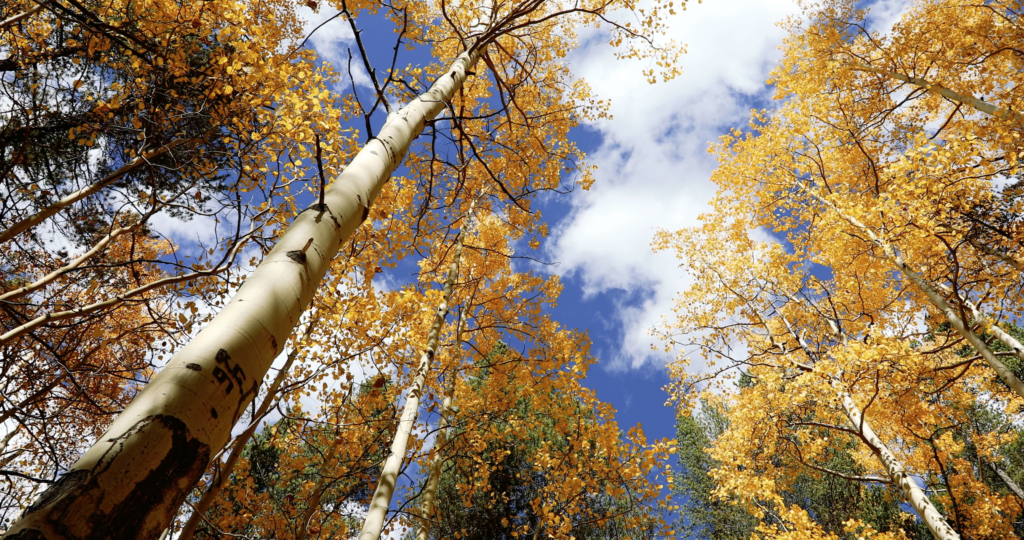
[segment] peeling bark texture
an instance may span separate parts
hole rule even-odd
[[[465,233],[473,208],[472,204],[457,239],[455,250],[443,290],[443,299],[437,310],[427,338],[427,342],[419,360],[414,381],[409,390],[400,421],[393,440],[390,453],[385,462],[358,540],[379,540],[381,535],[384,522],[405,456],[407,445],[417,417],[419,404],[425,380],[435,354],[438,338],[449,308],[449,302],[459,271],[459,264],[462,252]]]
[[[957,313],[929,282],[919,275],[895,248],[855,218],[844,213],[834,204],[806,186],[800,186],[803,191],[822,204],[833,210],[845,221],[868,236],[874,244],[880,248],[889,262],[913,283],[943,315],[956,331],[970,343],[1009,388],[1020,396],[1024,398],[1024,384],[993,352],[988,346],[960,317]]]
[[[45,539],[128,538],[156,538],[167,527],[183,499],[209,465],[209,460],[229,442],[232,428],[278,354],[277,343],[291,334],[343,242],[348,240],[426,122],[444,110],[480,56],[481,47],[475,47],[459,56],[448,71],[426,92],[389,117],[376,138],[367,143],[325,191],[324,206],[317,204],[298,215],[257,269],[247,279],[230,303],[150,381],[100,438],[53,488],[45,493],[4,536],[26,538],[35,531]],[[305,252],[305,261],[299,264],[286,254],[296,250]],[[176,438],[168,435],[171,423],[182,433]]]
[[[846,392],[840,391],[843,408],[854,429],[859,432],[863,441],[867,444],[882,463],[891,479],[900,489],[905,501],[913,507],[915,511],[932,533],[936,540],[960,540],[959,536],[935,508],[925,493],[907,472],[902,464],[872,429],[851,397]]]

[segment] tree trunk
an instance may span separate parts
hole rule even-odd
[[[449,302],[459,271],[459,266],[465,234],[472,211],[472,206],[458,235],[455,250],[443,290],[443,299],[438,308],[428,334],[426,346],[419,360],[414,381],[409,390],[400,421],[393,440],[390,453],[385,462],[358,540],[379,540],[384,522],[405,456],[408,442],[417,417],[419,403],[424,383],[431,363],[434,357],[439,335],[449,308]]]
[[[976,304],[969,300],[958,298],[968,309],[975,320],[1007,347],[1011,349],[1015,355],[1022,360],[1024,360],[1024,346],[1015,338],[1006,332],[1001,328],[984,313],[979,310]],[[940,284],[939,287],[945,291],[949,295],[954,296],[954,291],[948,287]]]
[[[924,492],[909,475],[902,464],[875,433],[850,395],[839,380],[829,377],[831,387],[839,396],[844,412],[851,424],[862,440],[880,460],[892,482],[898,486],[905,499],[928,527],[936,540],[960,540],[959,536],[946,522],[944,517],[934,507]],[[802,350],[813,360],[818,357],[807,345],[801,334],[796,331],[785,318],[780,315],[781,319]],[[797,363],[797,367],[806,372],[814,372],[816,368]],[[768,326],[764,325],[769,332],[772,342],[776,343]]]
[[[26,18],[27,18],[43,9],[45,3],[31,8],[19,14],[17,14],[1,22],[0,23],[0,29],[6,28],[13,25]]]
[[[1024,490],[1001,468],[993,462],[987,460],[983,460],[1004,483],[1017,498],[1024,501]]]
[[[996,372],[1006,385],[1020,396],[1024,398],[1024,384],[991,350],[984,342],[959,316],[934,287],[918,274],[890,244],[878,236],[869,228],[854,218],[842,212],[836,205],[814,192],[814,190],[801,185],[802,190],[818,201],[836,212],[845,221],[868,236],[882,251],[887,259],[913,283],[944,316],[949,323],[981,354],[983,358]]]
[[[285,363],[267,391],[266,395],[256,411],[248,428],[240,434],[235,440],[228,458],[212,480],[210,485],[197,504],[193,508],[193,512],[180,533],[177,540],[191,540],[199,524],[203,521],[203,517],[220,494],[227,482],[245,447],[255,433],[262,419],[270,409],[281,386],[286,379],[291,367],[298,355],[299,345],[309,338],[316,326],[319,319],[315,318],[310,321],[300,341],[295,344]]]
[[[1002,119],[1008,119],[1024,126],[1024,115],[992,105],[982,100],[955,92],[941,85],[922,79],[888,71],[861,64],[848,64],[847,66],[850,70],[874,73],[914,85],[955,102],[973,107],[977,110]]]
[[[5,537],[41,539],[108,539],[157,537],[169,525],[183,501],[207,469],[212,457],[231,439],[231,429],[257,391],[259,385],[279,351],[279,341],[290,335],[339,249],[369,214],[369,208],[427,121],[444,110],[479,57],[481,48],[475,47],[459,56],[448,71],[427,91],[389,118],[376,138],[367,143],[326,191],[323,205],[317,204],[296,217],[278,242],[225,308],[160,371],[75,465],[33,503]]]
[[[456,362],[442,403],[438,428],[438,432],[429,462],[429,473],[423,496],[423,500],[419,512],[421,521],[416,533],[416,540],[428,540],[432,515],[441,473],[441,467],[444,461],[442,454],[443,449],[447,442],[448,432],[452,423],[450,417],[457,379],[457,369],[458,363]],[[460,311],[456,329],[455,354],[461,354],[462,339],[461,338],[464,313]]]
[[[18,235],[41,223],[65,208],[98,192],[133,170],[148,163],[151,159],[160,156],[181,145],[187,143],[201,142],[214,133],[212,129],[201,137],[173,141],[157,149],[144,153],[98,181],[66,196],[51,205],[28,217],[19,221],[0,233],[0,243],[4,243]]]
[[[882,463],[893,482],[898,485],[905,499],[929,528],[936,540],[959,540],[959,536],[945,520],[943,516],[936,510],[927,496],[892,453],[876,434],[866,421],[851,397],[845,391],[839,390],[843,408],[853,428],[859,432],[863,440]]]

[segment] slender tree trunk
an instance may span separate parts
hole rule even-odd
[[[881,462],[892,482],[899,487],[904,497],[933,534],[936,540],[959,540],[959,536],[949,525],[942,514],[936,510],[924,492],[916,483],[902,464],[875,433],[850,395],[843,386],[840,380],[830,377],[830,385],[840,399],[844,412],[853,428]],[[801,335],[790,324],[788,320],[780,315],[781,319],[806,355],[813,360],[819,357],[810,349]],[[801,364],[796,364],[799,369],[808,372],[815,372],[815,367]],[[775,339],[768,328],[772,342],[776,343]],[[830,323],[837,331],[838,327]]]
[[[116,306],[128,299],[136,297],[148,292],[162,287],[195,279],[201,277],[217,275],[230,269],[235,257],[250,237],[251,233],[239,239],[223,259],[223,264],[212,269],[163,278],[130,290],[98,302],[68,310],[45,313],[5,333],[0,336],[0,345],[13,340],[45,324],[71,318],[83,316],[91,313]]]
[[[907,503],[911,505],[922,520],[926,524],[936,540],[959,540],[959,536],[935,508],[924,492],[917,484],[901,463],[876,434],[864,418],[861,412],[849,394],[839,389],[843,409],[853,428],[859,432],[863,440],[882,463],[893,482],[898,485]]]
[[[469,211],[457,239],[455,251],[444,286],[442,302],[438,307],[416,370],[416,375],[408,393],[401,418],[393,440],[390,453],[385,462],[358,540],[379,540],[388,508],[397,482],[397,478],[405,457],[407,445],[417,416],[419,404],[425,380],[435,354],[438,338],[449,308],[449,302],[459,271],[459,264],[463,248],[464,237],[472,210]]]
[[[203,517],[224,488],[245,447],[255,433],[260,423],[272,406],[279,390],[298,355],[300,344],[309,338],[317,325],[319,319],[315,318],[310,321],[300,341],[296,343],[281,369],[268,389],[265,397],[257,409],[249,426],[235,440],[228,458],[213,479],[198,503],[194,505],[193,512],[177,538],[181,540],[191,540],[199,524],[203,521]]]
[[[211,134],[212,130],[201,137],[173,141],[157,149],[145,153],[94,183],[68,195],[33,215],[15,223],[0,233],[0,243],[4,243],[44,221],[67,207],[96,193],[138,167],[147,164],[149,160],[162,155],[183,144],[203,141]]]
[[[45,3],[42,3],[19,14],[13,16],[1,22],[0,23],[0,29],[6,28],[13,25],[26,18],[38,12],[43,9]]]
[[[861,64],[848,64],[847,66],[850,70],[874,73],[915,85],[921,88],[956,102],[972,107],[977,110],[1002,119],[1008,119],[1024,126],[1024,115],[993,105],[969,95],[960,94],[942,86],[924,79],[909,76],[884,70]]]
[[[987,460],[983,460],[1004,483],[1017,498],[1024,501],[1024,490],[1001,468],[993,462]]]
[[[980,311],[972,301],[966,299],[958,298],[968,309],[975,321],[984,326],[986,330],[996,337],[999,341],[1012,350],[1015,355],[1022,360],[1024,360],[1024,346],[1015,338],[1006,332],[1001,328],[984,313]],[[954,295],[953,289],[939,283],[939,287],[949,295]]]
[[[821,203],[833,210],[845,221],[868,236],[882,251],[887,259],[913,283],[944,316],[956,331],[968,341],[982,356],[1011,390],[1024,398],[1024,384],[993,352],[987,345],[960,317],[957,313],[935,289],[909,265],[893,246],[878,236],[869,228],[854,218],[841,211],[836,205],[817,194],[814,190],[801,185],[802,190]]]
[[[157,537],[167,527],[185,498],[207,469],[211,459],[231,438],[231,429],[248,403],[256,396],[258,387],[279,351],[279,341],[290,335],[341,246],[369,214],[369,208],[426,123],[444,110],[480,56],[481,47],[474,47],[457,58],[449,70],[427,91],[389,118],[376,138],[365,145],[343,172],[326,190],[323,205],[317,204],[297,216],[268,255],[219,314],[154,377],[78,462],[35,501],[9,530],[6,537],[41,539],[108,539]]]
[[[450,419],[457,380],[457,371],[453,370],[442,403],[437,436],[431,454],[429,465],[429,473],[423,496],[420,512],[421,523],[417,529],[416,540],[428,540],[432,515],[441,473],[442,465],[444,461],[442,452],[448,441],[448,433],[452,424]],[[460,309],[459,318],[456,328],[455,354],[461,354],[462,338],[462,326],[464,322],[464,313]],[[457,370],[458,361],[455,365]]]

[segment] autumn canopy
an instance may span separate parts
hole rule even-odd
[[[677,418],[677,438],[650,440],[639,426],[620,428],[614,408],[588,387],[587,372],[598,360],[587,331],[564,324],[554,315],[564,283],[545,246],[559,219],[544,215],[601,181],[577,136],[596,125],[613,125],[608,101],[572,68],[575,51],[597,42],[652,86],[685,76],[686,56],[672,25],[692,13],[670,0],[295,1],[291,0],[12,0],[0,7],[0,529],[10,539],[192,538],[639,539],[657,538],[820,539],[1009,538],[1024,534],[1024,265],[1020,160],[1024,158],[1024,26],[1021,3],[915,0],[884,30],[870,27],[870,4],[822,0],[783,23],[787,36],[768,82],[776,100],[713,143],[715,195],[694,227],[656,232],[653,248],[677,255],[681,275],[675,307],[650,333],[669,359],[666,399]],[[341,49],[322,46],[325,33],[343,36]]]

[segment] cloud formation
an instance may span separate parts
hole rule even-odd
[[[588,158],[598,166],[596,183],[590,191],[576,194],[569,215],[554,228],[548,256],[561,262],[558,272],[580,278],[587,296],[607,294],[616,301],[621,333],[620,348],[605,367],[628,370],[668,359],[653,350],[649,330],[671,311],[673,296],[687,285],[672,253],[653,253],[650,244],[658,228],[672,230],[694,225],[715,190],[709,179],[717,163],[707,152],[708,145],[731,127],[745,127],[751,108],[771,107],[770,90],[764,82],[779,56],[784,31],[776,24],[799,10],[792,0],[727,0],[691,5],[675,19],[672,38],[687,45],[688,53],[682,57],[683,75],[668,83],[648,84],[641,75],[641,64],[614,60],[611,47],[592,39],[570,59],[572,72],[587,80],[599,97],[610,100],[613,118],[589,126],[601,133],[602,143]]]

